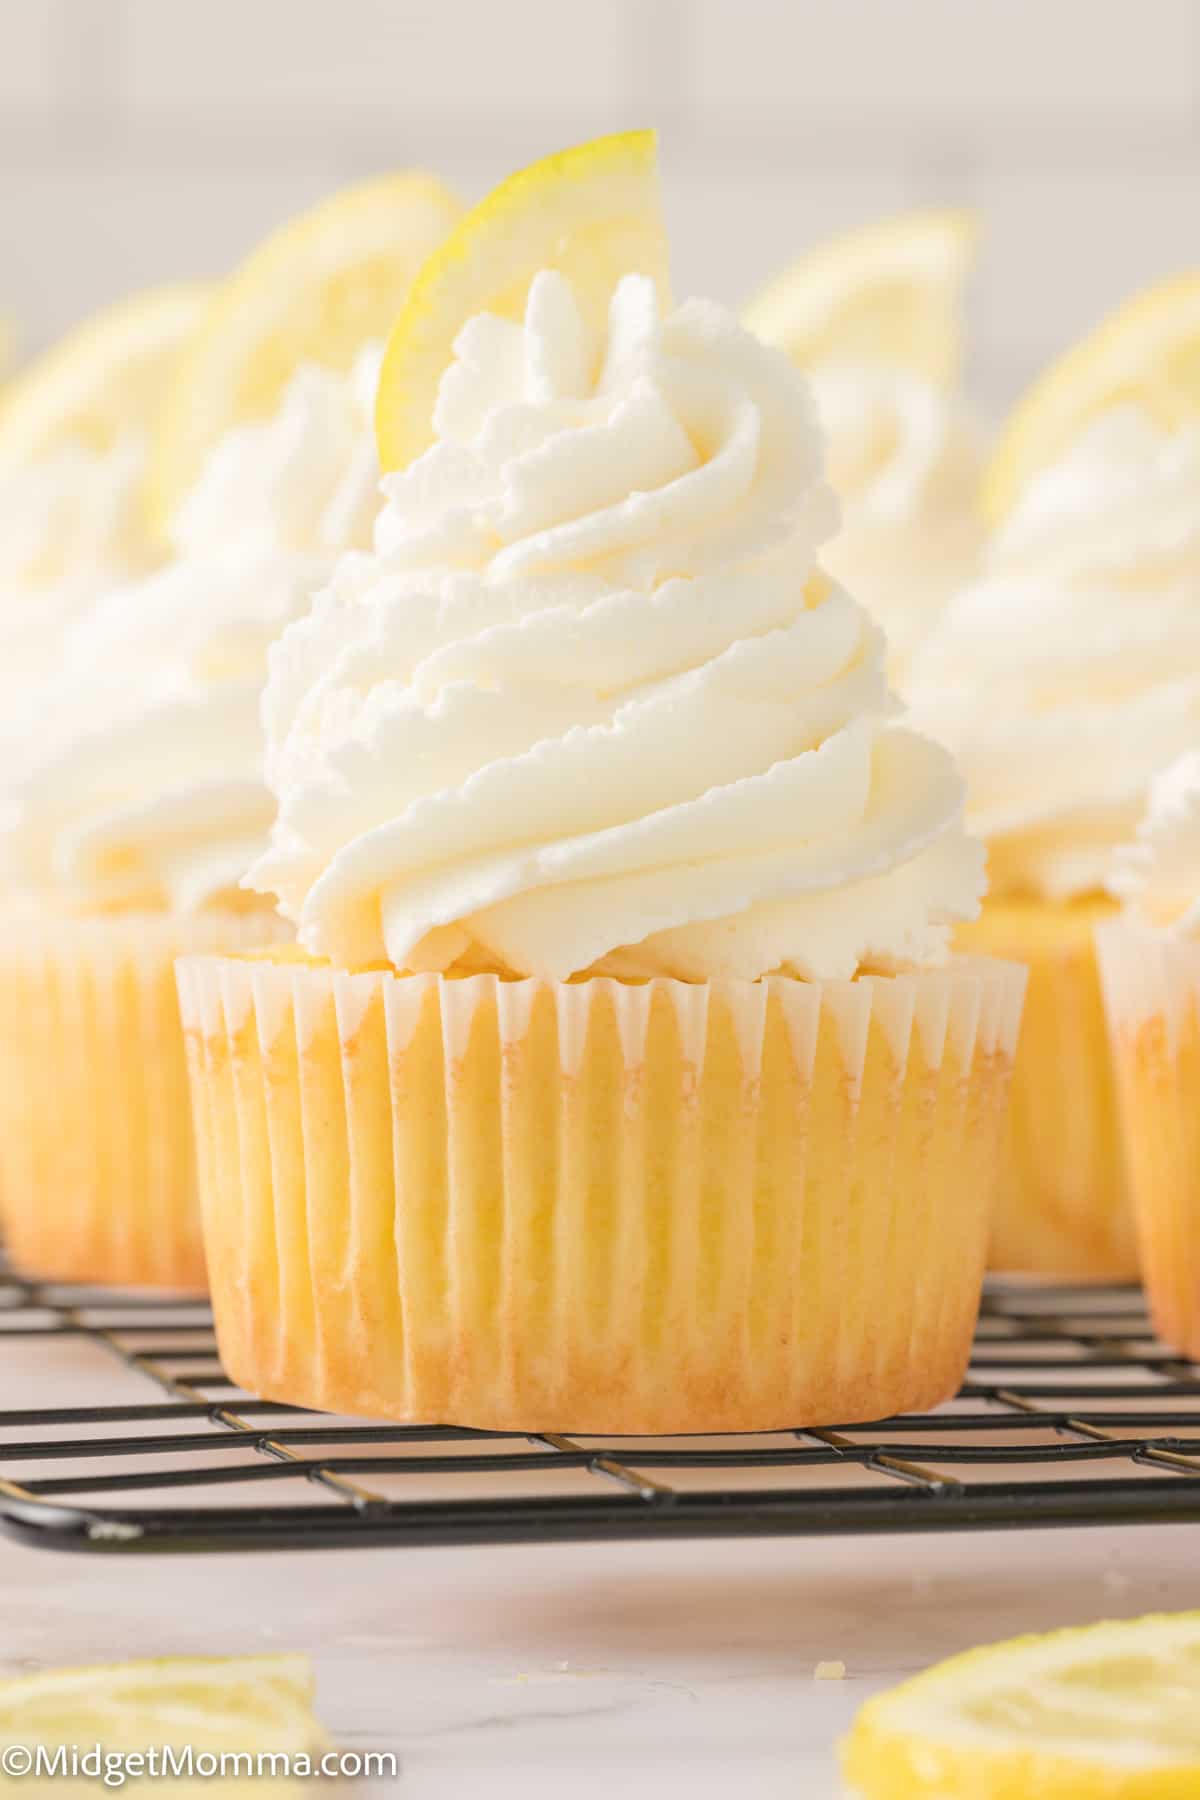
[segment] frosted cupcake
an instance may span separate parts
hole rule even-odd
[[[378,353],[369,346],[387,330],[419,267],[462,209],[433,176],[399,170],[344,189],[276,229],[211,294],[175,354],[165,398],[158,394],[138,516],[153,521],[163,569],[79,610],[68,634],[49,637],[52,677],[27,676],[0,777],[0,860],[19,887],[0,942],[0,1179],[9,1245],[24,1268],[42,1276],[194,1286],[203,1280],[192,1132],[172,961],[182,950],[264,944],[285,932],[269,902],[247,896],[238,883],[263,846],[274,805],[265,785],[259,707],[268,643],[328,579],[338,554],[369,541],[379,482],[370,418]],[[85,351],[53,367],[22,413],[25,439],[38,437],[47,395],[72,397],[70,417],[96,411],[76,403],[80,372],[100,372],[87,394],[108,401],[107,358],[91,356]],[[135,368],[156,337],[136,308],[126,332]],[[0,461],[13,419],[7,403],[0,415]]]
[[[234,431],[216,451],[174,525],[174,560],[142,581],[120,587],[85,611],[61,642],[56,679],[28,688],[22,728],[7,758],[0,864],[11,902],[0,944],[0,1182],[7,1247],[20,1269],[42,1277],[193,1287],[205,1281],[190,1114],[172,961],[181,951],[262,944],[285,934],[270,905],[241,891],[240,880],[265,844],[274,808],[265,782],[259,709],[269,643],[329,576],[337,550],[368,539],[377,500],[377,468],[368,417],[379,353],[368,350],[349,378],[310,368],[295,376],[276,420]]]
[[[431,448],[386,482],[374,556],[354,559],[275,648],[265,707],[279,822],[253,878],[297,925],[300,949],[283,957],[187,959],[180,965],[215,1310],[225,1368],[249,1390],[331,1410],[510,1429],[701,1430],[861,1418],[944,1399],[961,1378],[977,1309],[995,1153],[1024,977],[1017,969],[945,962],[950,928],[977,908],[983,855],[963,831],[961,783],[944,751],[891,722],[882,635],[850,597],[816,572],[816,551],[835,523],[809,396],[797,372],[714,305],[664,306],[651,279],[611,268],[635,236],[616,210],[656,212],[652,140],[636,133],[553,158],[498,189],[419,278],[384,365],[410,403],[434,343],[456,344],[436,386]],[[468,315],[494,292],[513,310],[513,279],[538,256],[558,265],[532,276],[518,316]]]
[[[1115,856],[1109,887],[1126,904],[1123,915],[1100,926],[1097,941],[1114,1058],[1130,1185],[1146,1285],[1159,1336],[1188,1357],[1200,1361],[1200,824],[1200,751],[1191,751],[1154,779],[1149,804],[1134,841]]]
[[[1009,1170],[998,1213],[994,1260],[998,1267],[1071,1276],[1122,1278],[1136,1273],[1137,1251],[1126,1195],[1109,1052],[1093,945],[1094,927],[1115,907],[1106,884],[1115,847],[1132,836],[1154,773],[1196,741],[1200,726],[1200,430],[1163,431],[1137,407],[1107,411],[1029,483],[992,543],[984,575],[957,598],[914,670],[912,696],[918,721],[953,749],[968,782],[968,822],[989,844],[990,893],[980,921],[959,935],[964,948],[1026,960],[1031,978],[1013,1099]]]
[[[885,626],[891,676],[903,687],[911,658],[952,596],[976,570],[985,533],[978,499],[983,467],[983,437],[959,390],[963,332],[963,290],[973,262],[977,226],[970,214],[951,210],[907,213],[819,246],[775,279],[746,310],[745,321],[759,335],[781,347],[809,375],[828,444],[827,474],[842,504],[841,529],[822,549],[822,563]]]

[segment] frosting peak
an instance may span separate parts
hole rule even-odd
[[[1180,933],[1194,935],[1200,928],[1200,750],[1190,750],[1151,781],[1147,811],[1138,826],[1135,842],[1121,847],[1114,855],[1108,886],[1112,893],[1142,914],[1151,924],[1171,926]]]
[[[316,365],[301,366],[287,386],[278,411],[269,419],[234,428],[213,448],[193,489],[180,506],[172,522],[173,547],[179,559],[209,557],[215,549],[251,559],[291,554],[333,557],[349,546],[368,546],[378,505],[378,470],[371,420],[382,350],[373,343],[362,349],[348,375]]]
[[[437,397],[434,446],[406,471],[386,477],[374,556],[346,558],[311,612],[275,646],[265,705],[270,777],[281,803],[272,846],[250,881],[277,894],[308,948],[350,966],[386,959],[403,969],[490,968],[560,980],[576,973],[830,976],[936,960],[953,921],[976,910],[982,854],[961,832],[961,785],[943,751],[891,723],[882,638],[853,601],[815,569],[815,550],[837,523],[808,392],[793,368],[716,306],[692,301],[661,319],[651,282],[628,276],[615,291],[604,341],[594,340],[567,280],[545,272],[533,282],[522,324],[481,316],[464,327]]]

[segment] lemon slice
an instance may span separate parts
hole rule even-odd
[[[432,422],[438,386],[462,325],[483,311],[511,320],[520,319],[533,277],[544,269],[557,269],[569,278],[591,323],[601,326],[613,290],[623,275],[637,273],[653,277],[664,305],[668,297],[667,251],[659,188],[656,137],[652,131],[631,131],[595,140],[546,158],[507,179],[461,220],[456,229],[422,269],[388,339],[380,380],[376,420],[381,465],[386,471],[405,466],[432,443]]]
[[[0,404],[0,470],[13,468],[73,441],[102,451],[124,433],[148,433],[161,403],[163,388],[183,341],[195,325],[207,296],[206,288],[189,284],[150,289],[95,315],[22,370],[5,389]]]
[[[209,450],[231,426],[272,414],[291,375],[306,360],[336,369],[348,368],[366,341],[385,338],[422,264],[461,214],[461,204],[434,176],[400,171],[342,191],[276,230],[217,290],[182,358],[162,411],[149,474],[152,513],[162,526],[192,485]]]
[[[8,1775],[25,1773],[2,1753],[10,1747],[43,1746],[50,1756],[60,1746],[88,1749],[98,1744],[108,1754],[164,1749],[202,1753],[306,1753],[316,1762],[331,1743],[313,1714],[314,1679],[308,1658],[299,1654],[237,1657],[166,1659],[53,1670],[0,1684],[0,1763]],[[75,1781],[51,1778],[48,1771],[33,1768],[22,1792],[68,1793],[86,1788],[83,1774]],[[267,1799],[293,1788],[277,1763],[265,1775],[245,1779],[244,1792]],[[250,1771],[227,1768],[223,1781],[205,1780],[203,1769],[175,1782],[176,1791],[243,1788],[232,1776]]]
[[[841,1751],[845,1778],[862,1800],[918,1800],[925,1796],[954,1796],[959,1800],[1192,1800],[1200,1791],[1200,1613],[1153,1616],[1020,1638],[952,1658],[866,1703]]]
[[[1136,404],[1169,429],[1200,415],[1200,271],[1166,280],[1126,302],[1039,378],[1012,414],[997,443],[985,480],[984,503],[993,521],[1003,517],[1032,476],[1045,467],[1100,413],[1123,404]]]
[[[868,361],[900,367],[946,387],[956,379],[962,358],[962,294],[974,259],[978,230],[976,216],[967,210],[922,210],[894,217],[824,243],[795,262],[774,279],[743,309],[743,323],[766,341],[782,348],[802,367],[830,361]]]

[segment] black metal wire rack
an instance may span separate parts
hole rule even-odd
[[[27,1544],[100,1553],[409,1545],[586,1539],[930,1531],[1200,1520],[1200,1372],[1154,1341],[1136,1290],[994,1286],[985,1302],[969,1376],[955,1402],[931,1414],[896,1417],[880,1424],[703,1438],[599,1440],[560,1432],[524,1437],[437,1426],[404,1428],[329,1417],[243,1395],[220,1370],[207,1308],[201,1302],[32,1285],[0,1272],[0,1524]]]

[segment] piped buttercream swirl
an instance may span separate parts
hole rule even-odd
[[[939,960],[952,922],[976,911],[982,855],[962,830],[960,778],[938,746],[892,723],[882,635],[853,600],[816,568],[816,549],[837,525],[809,394],[797,372],[716,306],[691,301],[661,319],[651,282],[631,275],[615,291],[604,341],[595,341],[567,280],[547,272],[534,280],[522,324],[482,315],[464,327],[437,397],[434,446],[406,471],[386,477],[374,555],[346,557],[311,612],[275,646],[265,704],[270,778],[281,803],[272,845],[250,880],[278,896],[308,949],[349,967],[384,960],[404,970],[488,969],[560,979],[583,973],[828,977]]]
[[[990,842],[992,888],[1032,892],[1057,901],[1104,888],[1114,848],[1133,836],[1153,775],[1194,744],[1200,731],[1200,427],[1164,434],[1140,411],[1121,409],[1102,418],[1052,467],[1032,482],[1024,500],[991,545],[984,574],[957,596],[912,668],[908,690],[916,721],[952,748],[967,779],[969,824]]]
[[[148,568],[153,560],[140,513],[140,485],[144,462],[143,445],[128,437],[104,452],[71,443],[0,475],[0,742],[6,743],[24,716],[33,690],[59,666],[63,637],[102,593]]]
[[[880,621],[888,636],[890,673],[903,686],[910,660],[953,595],[975,572],[985,539],[978,501],[983,462],[983,438],[960,398],[913,373],[886,365],[827,363],[810,370],[819,416],[829,444],[828,476],[842,503],[841,529],[821,553],[821,562]]]
[[[9,878],[83,908],[196,907],[250,902],[238,884],[266,843],[275,805],[265,782],[261,702],[269,646],[289,621],[301,617],[347,547],[369,543],[379,490],[370,414],[380,353],[371,347],[348,376],[313,367],[296,373],[274,418],[237,428],[217,446],[173,523],[174,559],[144,579],[117,587],[87,608],[63,637],[56,677],[37,689],[7,783],[9,823],[3,847]]]

